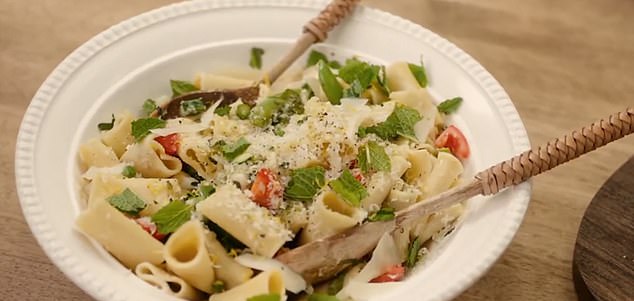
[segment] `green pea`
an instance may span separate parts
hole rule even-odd
[[[267,98],[262,102],[254,107],[251,111],[249,117],[253,125],[260,127],[266,127],[271,123],[273,114],[278,110],[279,106],[278,102],[276,98]]]
[[[136,169],[132,166],[125,166],[122,171],[122,175],[127,178],[132,178],[136,176]]]
[[[249,118],[249,115],[251,111],[251,107],[249,105],[245,104],[241,104],[237,106],[236,110],[236,114],[241,120],[245,120]]]

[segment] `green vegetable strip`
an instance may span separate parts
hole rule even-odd
[[[421,242],[420,237],[416,237],[416,238],[410,245],[408,249],[407,257],[405,262],[405,266],[410,269],[414,267],[418,261],[419,259],[419,252],[421,248]]]
[[[460,97],[456,97],[454,98],[445,100],[437,106],[438,111],[442,113],[449,114],[453,113],[458,110],[463,101],[464,100]]]
[[[111,122],[107,123],[99,123],[98,125],[98,129],[102,131],[104,131],[111,130],[113,127],[115,122],[115,118],[113,113],[112,116]]]
[[[321,61],[318,64],[318,70],[319,80],[322,88],[328,99],[331,103],[336,105],[340,104],[340,100],[343,95],[343,89],[335,76],[325,62]]]
[[[423,88],[427,86],[428,82],[425,69],[421,61],[421,65],[409,64],[408,65],[410,70],[415,78],[419,84]]]
[[[262,48],[253,47],[251,50],[249,65],[252,68],[257,69],[261,69],[262,65],[262,57],[265,52]]]

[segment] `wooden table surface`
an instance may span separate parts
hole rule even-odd
[[[412,20],[442,35],[472,55],[500,81],[512,98],[523,120],[534,146],[634,103],[634,0],[391,0],[363,0],[366,5],[379,8]],[[15,140],[22,115],[39,85],[57,64],[74,49],[95,34],[124,19],[171,2],[167,0],[46,0],[30,1],[0,0],[0,116],[0,192],[0,291],[4,300],[91,300],[88,296],[63,276],[41,251],[24,221],[17,199],[13,169]],[[585,208],[603,182],[634,153],[634,137],[629,137],[536,179],[531,202],[524,222],[508,250],[485,276],[456,300],[576,300],[570,270],[577,229]]]

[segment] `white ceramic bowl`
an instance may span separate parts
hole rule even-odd
[[[257,46],[265,48],[265,69],[281,56],[299,34],[301,26],[325,6],[326,1],[292,0],[211,0],[186,2],[161,8],[130,19],[107,30],[88,41],[65,59],[44,82],[34,97],[24,117],[19,133],[16,152],[16,181],[23,212],[35,237],[48,256],[71,280],[97,300],[174,300],[138,279],[100,247],[92,244],[73,229],[74,220],[79,213],[79,180],[76,154],[79,143],[97,134],[95,123],[108,119],[111,113],[127,108],[136,108],[149,96],[169,94],[168,79],[175,78],[183,79],[192,78],[195,72],[246,66],[250,47]],[[446,40],[414,23],[374,9],[361,7],[331,35],[322,48],[332,50],[341,58],[354,54],[373,61],[386,63],[398,60],[418,61],[423,54],[431,83],[430,89],[438,100],[461,95],[466,101],[451,121],[462,128],[472,147],[472,157],[467,161],[466,176],[527,149],[529,144],[524,127],[510,99],[493,77],[471,57]],[[398,287],[374,299],[379,300],[448,300],[456,296],[484,274],[505,249],[518,229],[529,201],[530,185],[523,184],[506,191],[491,199],[476,198],[471,201],[462,225],[443,245],[441,250]]]

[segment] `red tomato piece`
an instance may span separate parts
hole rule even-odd
[[[365,179],[363,175],[359,169],[354,169],[353,168],[352,173],[355,179],[363,184]]]
[[[164,149],[166,154],[175,156],[178,152],[179,144],[179,135],[176,133],[165,136],[159,136],[154,139],[156,141],[163,146]]]
[[[370,279],[370,283],[394,282],[395,282],[403,279],[405,274],[405,269],[401,264],[397,264],[397,265],[390,266],[385,273],[371,280]]]
[[[275,196],[280,196],[282,191],[281,185],[277,179],[275,174],[268,168],[263,168],[259,170],[253,183],[251,187],[252,196],[252,200],[261,206],[268,208],[272,207],[271,199]]]
[[[160,241],[163,241],[166,236],[166,235],[159,232],[157,227],[155,223],[151,221],[151,219],[147,217],[141,217],[143,218],[139,218],[135,219],[136,223],[140,225],[142,228],[156,239]]]
[[[441,133],[435,141],[436,147],[446,147],[450,149],[453,154],[457,157],[461,159],[467,159],[470,154],[470,150],[469,145],[465,137],[461,131],[455,126],[451,125]]]

